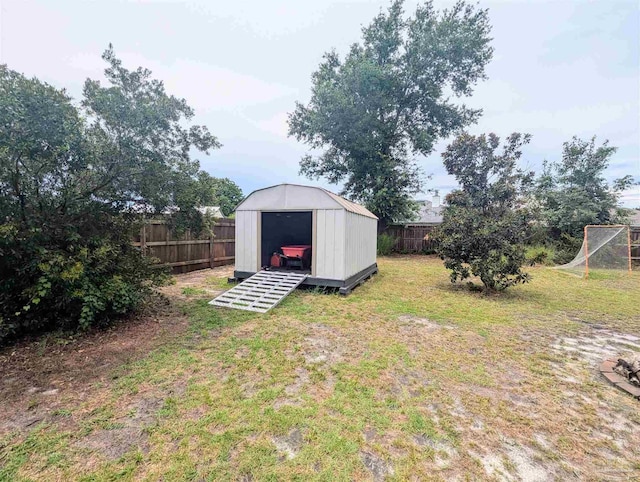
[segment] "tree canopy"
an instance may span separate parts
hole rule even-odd
[[[228,178],[217,178],[206,175],[201,180],[206,189],[210,189],[212,194],[213,204],[219,206],[224,216],[230,216],[234,211],[236,207],[244,198],[243,192],[235,182]]]
[[[478,276],[486,287],[493,290],[501,290],[518,283],[529,281],[529,277],[521,268],[525,260],[524,244],[531,214],[527,204],[527,195],[533,183],[534,173],[524,171],[516,165],[522,154],[521,148],[530,141],[530,135],[513,133],[505,141],[500,151],[500,138],[494,134],[474,136],[465,133],[454,140],[443,154],[443,161],[448,173],[455,176],[461,187],[448,195],[443,213],[443,223],[437,230],[438,253],[451,273],[452,282]]]
[[[413,156],[430,154],[437,140],[448,136],[476,121],[481,112],[454,102],[452,98],[469,95],[475,83],[485,77],[485,67],[492,57],[493,50],[490,46],[490,28],[487,11],[459,1],[450,9],[437,12],[431,2],[419,5],[412,16],[404,17],[402,0],[397,0],[363,29],[361,41],[352,45],[344,60],[334,51],[327,53],[312,78],[312,96],[307,106],[297,102],[295,111],[289,115],[289,133],[312,148],[325,150],[319,156],[307,155],[301,161],[301,173],[311,178],[323,177],[333,184],[342,183],[342,194],[365,205],[380,218],[382,226],[391,221],[410,218],[417,209],[411,198],[423,189],[423,175]]]
[[[4,66],[0,66],[0,272],[0,340],[26,330],[63,326],[86,326],[129,311],[141,302],[158,275],[131,245],[131,236],[137,225],[132,215],[138,207],[153,207],[158,213],[168,206],[178,206],[177,220],[186,224],[196,221],[196,228],[203,226],[195,207],[211,199],[213,194],[201,188],[199,163],[190,156],[193,150],[207,151],[219,147],[218,141],[204,126],[188,125],[194,114],[186,102],[166,93],[162,82],[151,79],[151,72],[145,69],[126,70],[109,46],[104,55],[108,85],[92,80],[86,81],[80,106],[75,105],[66,92],[36,79],[30,79]]]
[[[611,184],[607,182],[604,174],[616,149],[606,141],[597,147],[595,137],[585,141],[574,136],[571,141],[564,143],[561,160],[554,162],[545,162],[543,173],[538,179],[536,189],[536,197],[541,207],[542,219],[550,237],[557,240],[564,235],[581,238],[584,226],[590,224],[614,224],[623,222],[629,211],[619,207],[619,194],[633,184],[633,177],[628,175],[616,180]]]

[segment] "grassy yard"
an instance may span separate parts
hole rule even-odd
[[[533,282],[493,296],[451,284],[439,259],[424,257],[380,258],[380,274],[347,297],[298,290],[267,315],[211,308],[206,302],[225,286],[224,273],[170,288],[172,316],[156,316],[154,329],[128,335],[132,356],[102,369],[97,361],[92,372],[65,384],[58,381],[61,371],[42,376],[37,387],[21,386],[19,376],[10,378],[16,397],[0,401],[0,480],[411,480],[633,480],[640,477],[640,403],[605,382],[596,369],[601,358],[640,352],[640,276],[583,280],[546,268],[532,268]],[[60,349],[63,356],[84,356],[73,342]],[[105,340],[100,349],[106,350],[116,341]]]

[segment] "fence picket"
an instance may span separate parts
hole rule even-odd
[[[235,228],[235,219],[225,219],[217,221],[213,228],[213,236],[194,239],[188,231],[178,238],[174,236],[165,220],[150,220],[143,225],[138,236],[133,240],[132,245],[140,247],[142,256],[149,256],[159,259],[158,266],[170,266],[175,274],[201,269],[233,264],[235,259]]]

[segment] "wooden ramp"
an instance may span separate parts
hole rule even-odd
[[[306,279],[308,275],[294,272],[260,271],[208,303],[212,305],[264,313],[265,313],[278,304]]]

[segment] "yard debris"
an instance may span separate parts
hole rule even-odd
[[[620,357],[617,362],[617,363],[613,369],[617,373],[621,375],[627,379],[630,383],[640,387],[640,356],[628,362]]]
[[[622,390],[628,393],[638,400],[640,400],[640,383],[638,383],[638,378],[640,374],[640,358],[633,359],[630,363],[621,358],[611,358],[603,361],[600,366],[600,373],[611,383]]]

